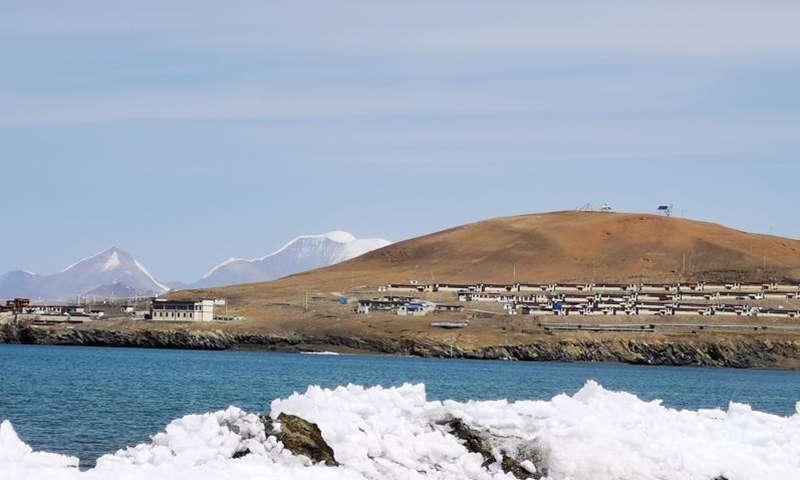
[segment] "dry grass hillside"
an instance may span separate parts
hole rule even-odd
[[[641,214],[576,212],[554,213],[498,218],[466,225],[397,243],[344,263],[270,282],[236,286],[194,293],[198,295],[222,295],[241,302],[296,295],[300,292],[342,292],[388,283],[404,283],[410,280],[465,283],[558,282],[667,282],[700,280],[753,281],[800,281],[800,241],[784,238],[742,232],[711,223]]]
[[[563,212],[492,219],[404,241],[341,264],[269,282],[173,293],[175,297],[225,297],[229,300],[228,314],[243,317],[241,321],[183,325],[134,322],[109,327],[113,338],[143,329],[142,338],[180,339],[180,329],[191,331],[185,335],[239,335],[234,345],[256,348],[384,353],[409,355],[575,361],[601,361],[677,365],[719,365],[741,367],[800,368],[800,344],[796,319],[717,316],[688,317],[622,316],[551,316],[506,315],[499,304],[466,305],[466,312],[435,313],[428,317],[405,317],[389,311],[357,315],[351,305],[340,306],[340,295],[351,299],[381,296],[376,286],[389,283],[428,282],[478,283],[545,282],[666,282],[703,280],[730,281],[800,281],[800,241],[741,232],[709,223],[639,214]],[[455,303],[453,292],[425,292],[418,295],[434,302]],[[467,328],[439,329],[435,321],[469,321]],[[82,338],[91,338],[92,332],[84,332]]]

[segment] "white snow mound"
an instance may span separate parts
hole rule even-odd
[[[255,478],[266,479],[512,479],[495,464],[484,469],[481,455],[469,452],[442,422],[457,417],[473,430],[483,432],[491,440],[495,457],[499,459],[503,450],[518,459],[525,471],[546,473],[551,480],[706,480],[721,476],[731,480],[795,480],[800,478],[800,413],[786,418],[755,411],[747,405],[731,403],[726,410],[677,410],[664,407],[660,401],[646,402],[629,393],[608,391],[591,380],[573,396],[562,394],[548,401],[427,401],[424,385],[405,385],[393,388],[349,386],[332,389],[313,387],[271,403],[271,415],[274,420],[281,412],[297,415],[318,425],[326,441],[330,444],[341,467],[316,465],[306,457],[291,455],[274,436],[267,436],[260,418],[234,407],[219,412],[187,416],[174,421],[148,443],[125,449],[99,459],[96,468],[81,473],[75,469],[77,458],[34,452],[19,439],[8,421],[0,424],[0,471],[6,479],[151,479],[190,480]]]

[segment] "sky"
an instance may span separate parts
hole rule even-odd
[[[800,238],[798,218],[800,159],[800,1],[716,1],[406,1],[275,2],[262,0],[109,2],[104,0],[0,1],[0,157],[4,221],[0,238],[0,273],[19,268],[47,275],[114,244],[133,255],[161,281],[194,281],[227,257],[259,258],[298,235],[345,229],[362,238],[381,237],[397,241],[492,217],[609,205],[618,211],[654,213],[659,204],[673,204],[675,216],[714,222],[746,231]]]

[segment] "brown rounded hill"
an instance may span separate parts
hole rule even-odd
[[[343,263],[270,282],[228,287],[219,292],[230,297],[263,298],[294,290],[345,291],[353,287],[412,281],[454,283],[637,282],[716,281],[768,281],[797,282],[800,278],[800,241],[772,236],[748,233],[705,222],[643,214],[580,212],[573,211],[498,218],[466,225],[396,243]]]

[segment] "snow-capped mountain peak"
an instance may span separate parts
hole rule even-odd
[[[0,297],[12,298],[17,296],[50,299],[67,299],[97,291],[103,291],[105,286],[117,284],[143,294],[158,294],[166,292],[170,289],[158,281],[136,260],[130,255],[117,247],[113,246],[102,251],[73,263],[59,273],[51,275],[35,275],[10,272],[0,278]]]
[[[206,287],[271,280],[303,271],[323,267],[344,261],[390,244],[388,240],[378,238],[366,239],[359,239],[349,232],[343,231],[334,231],[319,235],[303,235],[295,238],[277,250],[262,257],[253,259],[229,258],[212,269],[195,285],[199,287]]]
[[[328,239],[340,243],[349,243],[357,240],[357,238],[352,234],[348,232],[344,231],[330,231],[322,236]]]
[[[69,279],[76,287],[80,286],[80,291],[92,291],[102,285],[117,283],[124,284],[133,289],[161,293],[170,289],[156,280],[143,265],[126,252],[115,246],[112,246],[96,254],[79,261],[69,266],[61,273],[62,277]]]
[[[251,260],[239,259],[234,260],[255,261],[262,261],[280,254],[299,245],[319,245],[328,242],[333,242],[339,244],[347,245],[358,240],[353,234],[345,231],[333,231],[320,235],[304,235],[298,236],[288,242],[281,248],[260,258]],[[370,239],[385,242],[389,242],[382,239]],[[227,263],[235,259],[230,259],[222,264]]]
[[[103,270],[106,271],[114,268],[120,266],[121,262],[120,262],[118,252],[113,252],[103,266]]]
[[[82,259],[72,264],[65,268],[62,272],[63,273],[67,272],[80,265],[85,264],[99,258],[103,258],[107,260],[113,255],[118,253],[118,248],[114,246],[111,246],[97,253]]]

